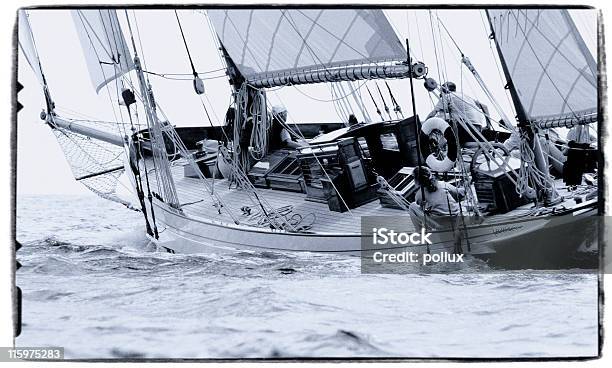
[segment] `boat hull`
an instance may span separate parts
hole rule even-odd
[[[572,211],[554,216],[531,217],[466,226],[460,239],[462,252],[488,261],[492,264],[512,268],[518,267],[525,268],[597,267],[597,224],[594,207],[579,211]],[[220,223],[187,215],[158,201],[154,204],[160,239],[153,239],[157,245],[173,253],[218,253],[242,251],[315,252],[344,254],[354,256],[361,256],[362,241],[371,241],[371,236],[358,234],[311,233],[289,233],[275,230]],[[456,235],[451,231],[436,231],[432,236],[433,245],[429,245],[428,251],[434,253],[454,251],[457,240]],[[398,246],[396,249],[424,253],[424,246]]]

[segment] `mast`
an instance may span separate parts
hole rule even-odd
[[[267,124],[267,112],[264,105],[264,111],[260,111],[261,119],[258,121],[253,120],[252,107],[259,93],[265,102],[265,91],[258,90],[247,81],[236,65],[223,44],[222,40],[219,40],[220,47],[220,51],[226,64],[226,69],[230,85],[232,86],[234,99],[236,108],[236,114],[234,122],[234,132],[239,131],[239,137],[233,136],[233,142],[235,159],[233,161],[239,164],[243,170],[247,171],[249,168],[247,167],[249,160],[249,148],[254,124]]]
[[[230,84],[233,88],[235,93],[237,91],[245,80],[243,76],[228,53],[226,49],[221,40],[219,41],[220,48],[219,49],[226,64],[226,69],[229,79]]]
[[[493,40],[495,44],[496,48],[502,67],[507,84],[503,87],[509,90],[514,107],[517,114],[516,119],[519,123],[519,127],[527,123],[528,119],[515,87],[512,81],[512,78],[500,47],[497,41],[494,29],[488,9],[485,9],[491,32],[489,38]],[[509,124],[512,122],[508,122]]]
[[[413,114],[416,120],[415,122],[417,126],[416,128],[417,152],[417,164],[419,168],[419,174],[421,174],[420,170],[422,170],[421,149],[420,135],[421,131],[421,126],[420,121],[417,115],[413,82],[412,69],[412,60],[410,52],[410,46],[408,38],[406,38],[407,63],[410,70],[409,78],[410,86],[411,98],[411,102]],[[424,222],[424,227],[427,228],[427,214],[424,207],[425,201],[425,197],[424,186],[420,184],[421,200],[421,210],[423,213]],[[414,181],[419,180],[415,176]],[[429,254],[429,246],[427,249]]]
[[[150,134],[152,155],[156,173],[157,173],[162,189],[163,200],[173,208],[180,210],[180,205],[174,181],[170,170],[170,166],[165,146],[162,127],[156,112],[156,106],[152,89],[145,79],[140,60],[134,39],[128,14],[126,10],[126,18],[134,51],[134,68],[138,79],[142,101],[146,113],[148,129]],[[152,206],[152,198],[149,199]]]

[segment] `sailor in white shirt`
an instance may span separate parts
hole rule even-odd
[[[274,106],[272,110],[272,143],[271,149],[285,148],[296,149],[303,146],[308,145],[304,140],[300,139],[296,141],[293,140],[286,126],[287,116],[287,109],[283,106]]]
[[[448,117],[450,112],[450,119],[456,121],[459,132],[459,139],[460,143],[467,141],[473,141],[471,135],[465,131],[459,121],[462,121],[470,127],[474,136],[478,138],[474,131],[474,129],[480,132],[488,125],[484,111],[479,107],[483,105],[478,101],[468,96],[463,96],[456,94],[456,85],[452,82],[446,82],[441,87],[440,99],[432,111],[427,117],[428,119],[434,116],[438,116],[443,118]]]
[[[566,137],[567,141],[573,141],[579,144],[597,144],[597,139],[596,135],[592,133],[590,127],[587,125],[576,125],[569,130]]]

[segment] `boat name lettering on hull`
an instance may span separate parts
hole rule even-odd
[[[523,226],[506,226],[508,227],[503,227],[497,228],[492,231],[493,234],[498,235],[502,233],[507,232],[508,232],[523,228],[521,227]]]

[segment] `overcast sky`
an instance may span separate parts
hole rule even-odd
[[[35,39],[50,89],[61,114],[68,117],[77,117],[81,114],[103,120],[114,120],[118,110],[114,98],[103,88],[97,96],[93,90],[70,12],[66,10],[35,10],[29,12]],[[20,54],[18,71],[20,82],[26,87],[18,96],[25,107],[18,115],[18,194],[67,193],[86,193],[86,189],[75,182],[59,146],[50,130],[38,117],[45,104],[40,86],[24,59]],[[488,102],[467,70],[461,66],[459,53],[442,30],[442,42],[437,40],[438,60],[435,52],[429,13],[425,10],[385,10],[401,41],[409,37],[416,58],[426,63],[432,78],[453,80],[463,92],[484,102]],[[137,39],[147,70],[159,73],[190,73],[190,67],[173,10],[135,10],[128,13],[137,24],[140,35]],[[475,66],[507,114],[515,116],[503,86],[493,50],[488,37],[488,26],[481,10],[439,10],[437,14]],[[329,88],[325,85],[282,88],[268,94],[273,104],[283,104],[288,108],[291,122],[338,122],[340,118],[331,103],[317,101],[331,99]],[[173,124],[180,126],[204,126],[209,124],[199,99],[192,89],[191,81],[173,81],[151,76],[156,99]],[[192,10],[180,10],[179,14],[197,71],[212,71],[222,67],[205,14]],[[204,101],[211,110],[215,122],[224,115],[230,101],[230,90],[226,78],[205,80],[207,96]],[[596,48],[596,11],[572,12],[577,25],[592,53]],[[406,116],[412,112],[408,80],[390,81],[394,94]],[[432,103],[421,82],[416,81],[417,114],[423,117],[429,113]],[[376,115],[374,106],[364,90],[364,100],[372,118]],[[224,72],[214,72],[208,76],[220,76]],[[367,82],[371,89],[376,87],[376,82]],[[391,101],[385,91],[386,103],[391,106]],[[436,23],[434,23],[435,37],[439,37]],[[384,83],[379,82],[381,89],[385,92]]]

